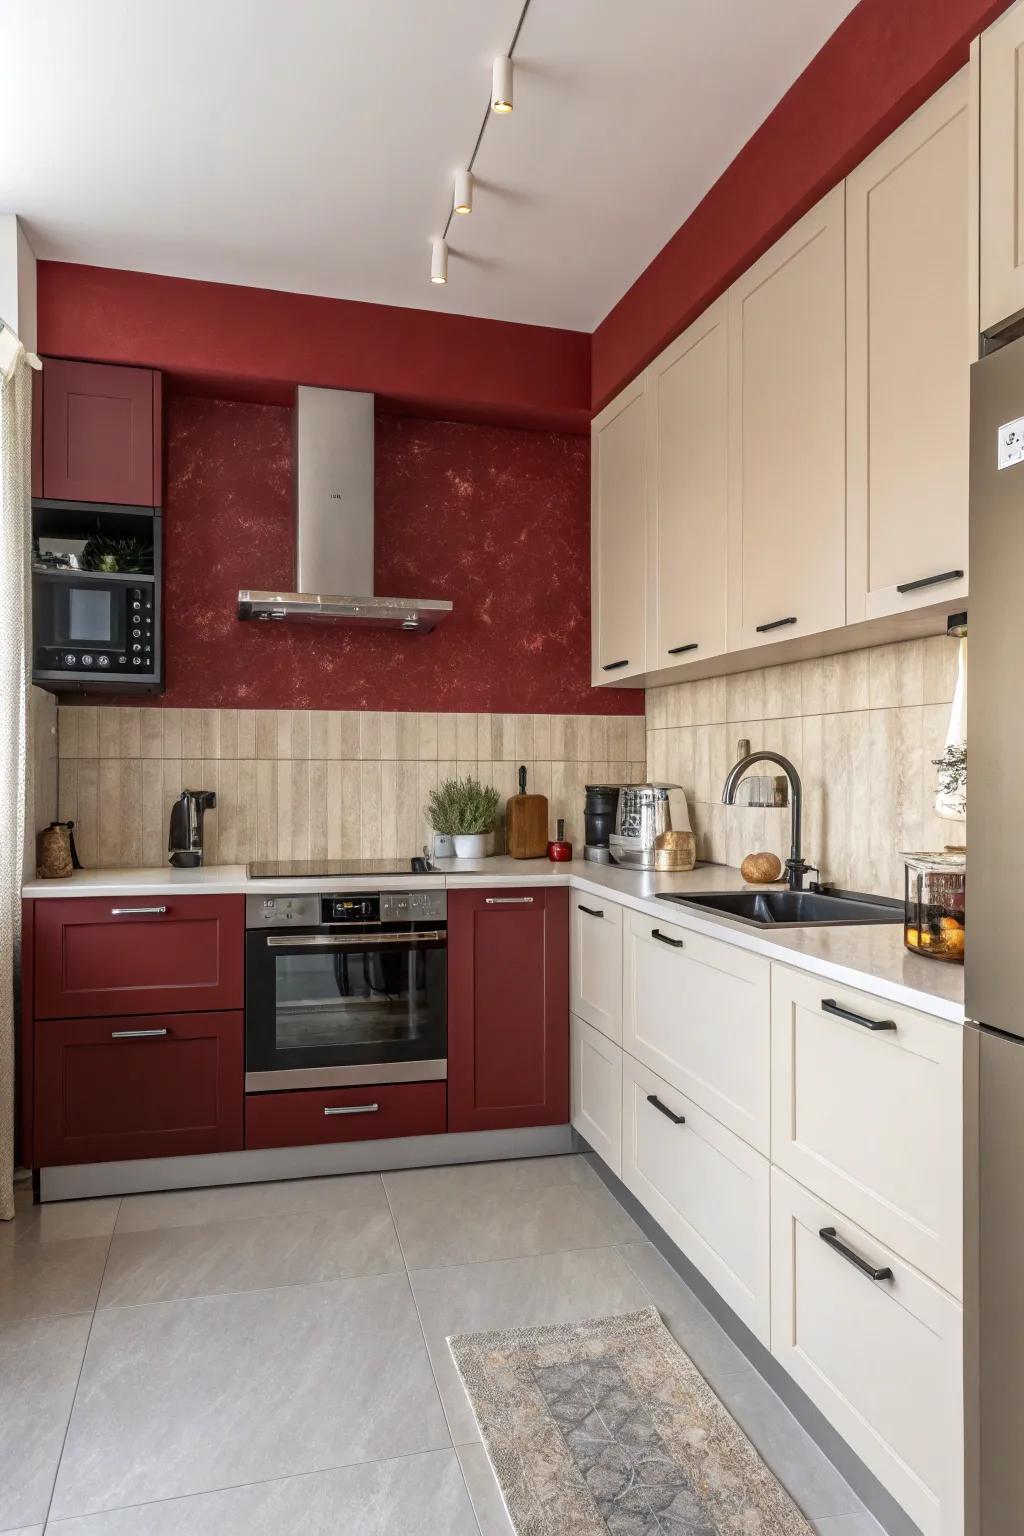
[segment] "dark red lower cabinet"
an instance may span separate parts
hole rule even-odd
[[[568,928],[568,890],[563,887],[448,891],[448,1131],[489,1130],[567,1123],[569,1119]]]
[[[36,1021],[35,1032],[35,1159],[40,1166],[241,1150],[243,1143],[244,1029],[241,1011]]]
[[[316,1089],[248,1095],[246,1099],[246,1147],[250,1149],[366,1140],[443,1133],[446,1128],[446,1086],[444,1081],[332,1089]]]

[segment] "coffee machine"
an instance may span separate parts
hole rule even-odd
[[[169,863],[175,868],[193,868],[203,864],[203,820],[205,811],[216,807],[216,793],[208,790],[191,790],[185,789],[172,807],[170,819],[168,847],[170,856]]]
[[[609,843],[615,825],[620,789],[619,785],[587,784],[585,788],[584,818],[585,832],[584,858],[588,861],[607,864],[611,862]]]

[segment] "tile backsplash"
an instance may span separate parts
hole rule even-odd
[[[549,797],[552,836],[556,817],[565,817],[568,837],[582,849],[583,786],[589,781],[628,781],[644,777],[644,717],[561,715],[213,709],[65,706],[58,711],[60,817],[76,821],[76,844],[85,867],[164,865],[167,860],[168,821],[172,803],[183,787],[214,789],[219,803],[205,818],[207,863],[238,863],[257,858],[375,857],[412,855],[430,838],[424,810],[429,790],[448,775],[473,773],[508,796],[515,792],[518,764],[528,765],[528,789]]]
[[[903,892],[902,852],[964,842],[965,823],[939,819],[932,809],[937,786],[933,761],[943,750],[956,677],[957,643],[939,636],[647,691],[647,772],[652,779],[680,783],[685,790],[701,857],[738,866],[747,853],[769,849],[785,859],[789,851],[790,810],[725,807],[721,802],[722,787],[741,738],[749,738],[752,749],[775,749],[794,761],[804,786],[803,856],[829,880],[845,888],[897,896]],[[769,765],[752,772],[772,772]]]

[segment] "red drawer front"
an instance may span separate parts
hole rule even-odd
[[[222,1012],[47,1021],[37,1024],[35,1039],[35,1108],[36,1162],[40,1166],[238,1150],[242,1148],[244,1087],[244,1025],[242,1012]]]
[[[305,1090],[247,1095],[245,1112],[247,1148],[317,1144],[445,1133],[447,1126],[447,1087],[445,1082],[426,1082],[350,1088]],[[351,1112],[331,1114],[332,1109]]]
[[[226,896],[41,899],[35,905],[35,1015],[37,1019],[242,1008],[244,997],[244,896]]]

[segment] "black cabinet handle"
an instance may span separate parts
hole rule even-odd
[[[665,935],[656,928],[651,930],[651,937],[666,945],[680,949],[685,947],[684,941],[673,939]]]
[[[797,616],[790,616],[754,626],[757,633],[762,633],[798,623]]]
[[[685,1116],[675,1114],[654,1094],[647,1095],[647,1102],[675,1124],[685,1124]]]
[[[577,908],[583,912],[596,918],[603,918],[604,914],[603,909],[592,909],[580,903]]]
[[[879,1020],[873,1020],[844,1008],[837,1004],[834,999],[821,999],[821,1007],[822,1011],[855,1023],[872,1031],[897,1031],[897,1024],[892,1020],[887,1019]]]
[[[620,669],[629,665],[629,658],[602,665],[602,670],[608,671]]]
[[[888,1266],[876,1268],[838,1238],[835,1227],[826,1227],[819,1230],[819,1237],[842,1257],[873,1281],[893,1280],[893,1272]]]
[[[695,650],[700,647],[698,642],[693,642],[673,647],[668,649],[667,654],[672,655],[676,655]]]
[[[963,578],[964,570],[952,570],[897,585],[896,590],[902,594],[923,588]]]

